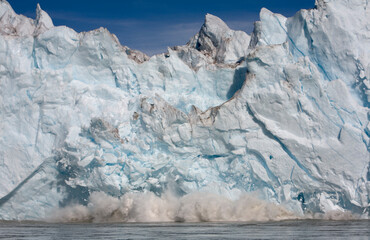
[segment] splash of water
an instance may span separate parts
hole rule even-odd
[[[300,218],[298,216],[281,206],[261,200],[251,195],[246,194],[235,200],[231,200],[225,197],[214,194],[197,192],[186,195],[182,197],[177,197],[169,193],[167,193],[159,197],[152,193],[128,193],[120,198],[115,198],[99,191],[91,194],[88,206],[75,205],[56,210],[48,220],[55,222],[114,222],[178,222],[231,221],[275,221]]]

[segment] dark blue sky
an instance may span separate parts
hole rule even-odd
[[[204,14],[210,13],[223,19],[232,29],[245,31],[249,34],[253,29],[253,22],[257,20],[260,9],[264,7],[274,12],[280,13],[288,17],[293,15],[301,8],[314,8],[314,0],[222,0],[189,0],[185,1],[167,0],[160,1],[148,0],[73,0],[54,1],[50,0],[8,0],[15,12],[34,18],[37,2],[51,17],[55,25],[65,25],[74,29],[78,32],[92,30],[102,26],[108,28],[110,32],[116,34],[122,44],[142,51],[150,55],[166,51],[167,46],[183,45],[199,30],[204,20]]]

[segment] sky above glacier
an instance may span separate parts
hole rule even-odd
[[[253,22],[258,20],[259,11],[263,7],[286,16],[292,16],[300,9],[314,8],[314,0],[226,0],[198,0],[176,1],[164,0],[160,1],[148,0],[98,0],[67,0],[61,1],[39,0],[8,0],[16,12],[34,18],[36,5],[40,2],[42,9],[49,13],[55,25],[65,25],[79,31],[88,31],[101,27],[106,27],[111,32],[117,35],[121,43],[134,49],[138,49],[150,55],[166,51],[167,46],[183,45],[198,31],[203,23],[205,14],[210,13],[223,19],[232,29],[245,31],[250,34],[253,29]]]

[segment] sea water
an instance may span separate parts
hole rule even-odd
[[[39,240],[46,239],[150,239],[252,239],[366,239],[370,239],[370,220],[352,221],[335,221],[313,220],[297,220],[295,221],[265,222],[263,223],[242,223],[238,222],[232,223],[112,223],[107,224],[77,223],[60,224],[50,223],[26,222],[0,222],[0,239],[35,239]]]

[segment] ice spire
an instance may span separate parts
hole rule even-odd
[[[36,12],[35,27],[36,25],[35,34],[39,34],[53,27],[54,27],[52,20],[48,14],[44,11],[41,9],[40,4],[37,4]]]
[[[219,18],[211,14],[207,14],[205,17],[205,21],[198,34],[197,34],[189,41],[188,45],[202,52],[207,56],[209,56],[213,58],[215,62],[220,63],[234,63],[238,61],[246,55],[246,51],[251,37],[244,32],[240,31],[234,31],[229,28],[226,23]]]

